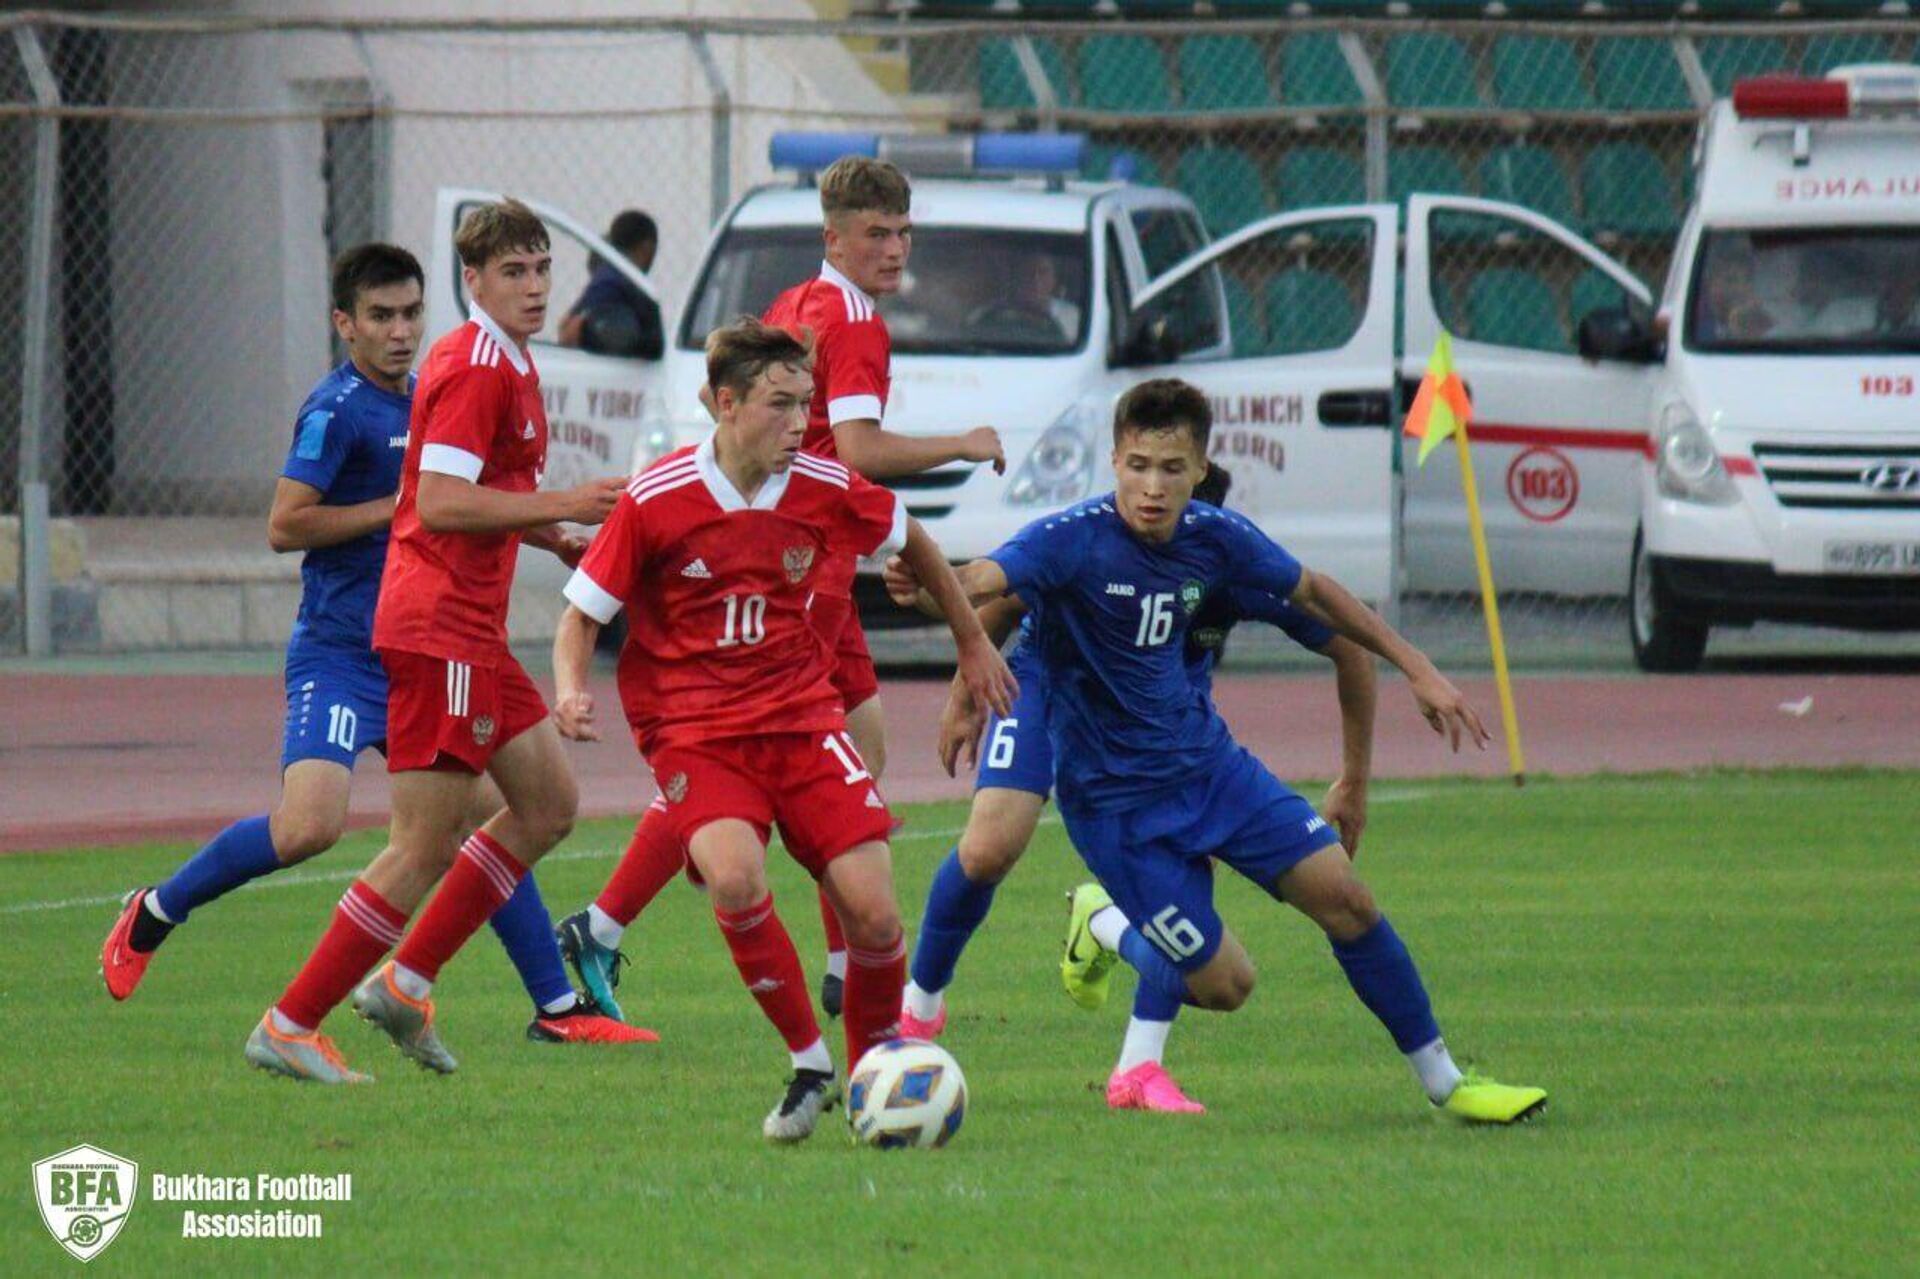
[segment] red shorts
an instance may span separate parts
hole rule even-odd
[[[893,820],[847,734],[817,732],[776,734],[706,742],[696,746],[661,748],[649,759],[676,837],[688,844],[699,829],[719,819],[748,821],[764,842],[777,822],[792,858],[817,879],[832,860],[862,844],[887,840]]]
[[[844,709],[851,711],[879,693],[877,675],[857,610],[850,598],[816,596],[811,605],[813,624],[826,642],[834,660],[832,683],[841,696]]]
[[[515,659],[505,655],[498,666],[486,667],[400,650],[381,650],[379,655],[388,675],[387,767],[390,773],[453,766],[476,774],[484,771],[497,750],[547,717],[548,709],[534,683]]]

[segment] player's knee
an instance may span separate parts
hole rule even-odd
[[[844,932],[850,946],[865,950],[881,950],[893,945],[902,936],[902,924],[897,905],[884,896],[875,899],[843,903],[838,907]]]
[[[518,811],[514,814],[522,823],[535,846],[543,852],[557,845],[571,833],[577,813],[577,793],[571,784],[526,806],[525,811]]]
[[[976,884],[997,883],[1010,872],[1024,850],[1025,842],[1007,838],[1006,833],[990,825],[980,831],[970,824],[958,843],[958,855],[961,867],[968,880]]]
[[[726,912],[739,912],[753,908],[765,900],[770,893],[764,873],[758,866],[748,863],[727,863],[702,872],[709,894],[716,909]]]
[[[306,815],[284,815],[274,828],[274,852],[281,865],[293,865],[323,853],[335,845],[343,835],[344,817]]]
[[[1356,878],[1350,877],[1330,896],[1320,922],[1329,935],[1340,941],[1356,940],[1374,927],[1380,919],[1380,912],[1368,887]]]
[[[1217,966],[1198,974],[1196,980],[1189,982],[1189,991],[1198,1007],[1211,1011],[1231,1012],[1243,1006],[1251,996],[1255,983],[1255,973],[1250,961],[1243,961]]]

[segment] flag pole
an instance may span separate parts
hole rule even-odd
[[[1494,667],[1504,733],[1506,738],[1510,772],[1517,787],[1525,783],[1525,764],[1494,585],[1468,440],[1469,428],[1464,422],[1452,432],[1459,451],[1463,489],[1467,507],[1470,530]]]

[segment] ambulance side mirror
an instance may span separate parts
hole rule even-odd
[[[1645,364],[1658,362],[1662,357],[1662,344],[1645,318],[1624,307],[1602,307],[1588,312],[1580,321],[1577,334],[1579,355],[1590,361],[1604,360]]]

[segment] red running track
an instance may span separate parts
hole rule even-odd
[[[39,675],[0,673],[0,852],[151,840],[201,841],[232,819],[269,808],[276,794],[283,694],[276,676],[124,675]],[[1614,676],[1520,678],[1516,687],[1530,771],[1569,774],[1730,766],[1920,766],[1920,678],[1897,675],[1718,674],[1654,679]],[[1331,683],[1324,676],[1228,675],[1217,680],[1216,696],[1237,736],[1284,778],[1327,778],[1337,769],[1337,723]],[[901,802],[965,797],[967,786],[943,776],[933,755],[933,733],[945,682],[892,681],[883,690],[892,732],[887,795]],[[1375,774],[1389,779],[1458,774],[1499,776],[1506,766],[1498,748],[1453,758],[1418,717],[1401,681],[1383,679]],[[653,793],[638,757],[615,723],[602,743],[571,746],[589,817],[637,812]],[[355,825],[384,824],[388,789],[378,756],[368,756],[358,770],[352,812]],[[1463,686],[1498,731],[1492,682],[1469,680]],[[601,707],[618,707],[609,675],[596,679]],[[1813,703],[1798,715],[1780,708],[1811,696]]]

